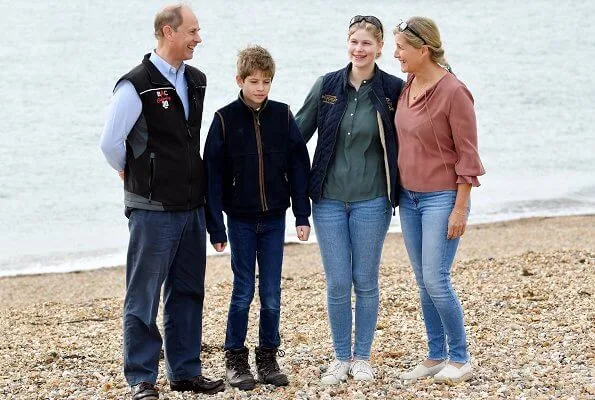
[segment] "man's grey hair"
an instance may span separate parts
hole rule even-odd
[[[184,4],[180,3],[179,4],[168,6],[163,9],[156,14],[154,22],[154,32],[156,39],[164,38],[163,29],[167,24],[168,25],[175,30],[181,25],[183,21],[182,12],[182,7],[188,7]]]

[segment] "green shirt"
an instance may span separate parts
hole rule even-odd
[[[367,200],[387,195],[386,177],[384,163],[384,151],[380,140],[377,116],[377,112],[369,98],[372,89],[370,80],[363,81],[358,91],[350,84],[347,89],[348,100],[347,107],[341,121],[335,145],[334,154],[330,162],[323,187],[323,197],[346,202],[351,202]],[[323,77],[319,77],[313,86],[295,119],[306,141],[310,140],[317,128],[318,116],[318,103],[321,98],[321,92]]]

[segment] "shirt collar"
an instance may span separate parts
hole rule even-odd
[[[176,76],[178,72],[183,74],[185,70],[185,63],[182,62],[180,66],[177,70],[157,54],[155,50],[153,50],[150,56],[150,60],[155,66],[159,71],[160,73],[166,77],[171,75]]]
[[[352,87],[350,82],[349,79],[349,74],[352,68],[352,64],[351,61],[343,71],[343,85],[344,89],[347,89],[348,87]],[[369,79],[364,81],[363,83],[365,84],[372,83],[377,75],[379,70],[379,68],[377,64],[375,64],[374,68],[374,72],[373,77]]]

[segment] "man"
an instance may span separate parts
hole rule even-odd
[[[160,350],[164,344],[167,374],[172,390],[212,394],[224,390],[223,380],[214,381],[202,376],[200,356],[206,251],[206,238],[204,213],[205,181],[199,150],[199,139],[206,82],[206,77],[201,71],[183,63],[193,57],[194,49],[201,41],[198,20],[187,5],[170,5],[155,16],[156,50],[145,56],[142,63],[121,78],[116,85],[107,120],[101,139],[101,148],[107,160],[124,181],[124,197],[130,233],[126,271],[126,295],[124,305],[124,374],[132,388],[132,400],[158,400],[158,391],[155,386]],[[156,320],[162,285],[164,296],[164,343],[157,327]]]

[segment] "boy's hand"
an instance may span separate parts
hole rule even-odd
[[[308,226],[297,226],[296,229],[297,236],[300,241],[307,241],[309,237],[310,231],[310,227]]]
[[[225,248],[227,243],[225,242],[221,243],[217,243],[213,244],[214,249],[218,252],[223,252],[223,251]]]

